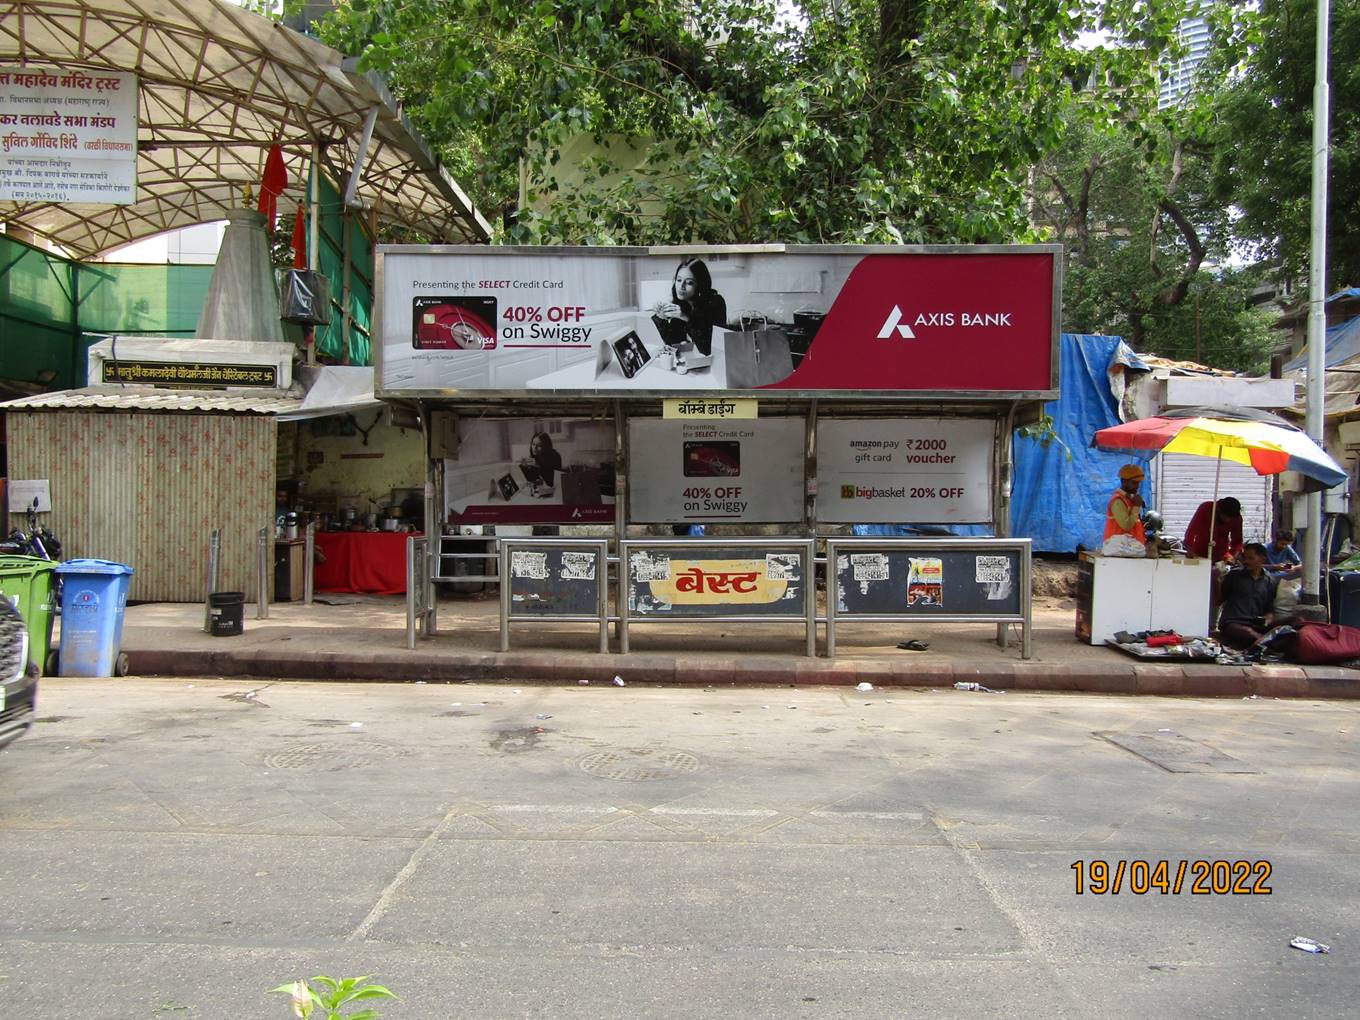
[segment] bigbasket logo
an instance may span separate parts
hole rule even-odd
[[[852,499],[856,497],[856,486],[852,484],[845,484],[841,486],[841,499]]]
[[[904,315],[899,305],[895,305],[886,319],[877,335],[877,339],[888,339],[895,331],[901,339],[915,339],[916,337],[910,326],[903,321]]]

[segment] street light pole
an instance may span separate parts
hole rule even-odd
[[[1328,175],[1329,94],[1328,76],[1329,0],[1318,0],[1316,34],[1311,211],[1311,241],[1306,408],[1306,425],[1308,433],[1321,447],[1324,443],[1325,358],[1326,242]],[[1322,562],[1322,493],[1314,491],[1307,496],[1307,525],[1305,537],[1302,602],[1317,604]]]

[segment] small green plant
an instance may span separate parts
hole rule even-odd
[[[370,1008],[347,1014],[340,1011],[352,1004],[375,999],[398,999],[396,995],[384,986],[368,983],[368,976],[339,980],[319,974],[311,979],[312,985],[303,979],[274,988],[270,992],[290,995],[293,1015],[301,1020],[373,1020],[379,1016],[377,1011]]]

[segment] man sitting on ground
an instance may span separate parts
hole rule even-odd
[[[1274,624],[1273,610],[1279,579],[1265,571],[1267,551],[1263,543],[1251,542],[1244,546],[1239,558],[1240,566],[1232,570],[1224,577],[1221,588],[1219,633],[1221,641],[1226,645],[1241,649],[1254,645]]]

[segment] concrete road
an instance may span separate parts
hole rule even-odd
[[[1303,701],[1171,699],[802,688],[767,690],[249,683],[199,680],[44,681],[37,729],[0,755],[0,1015],[22,1019],[287,1017],[287,1003],[264,990],[299,976],[376,974],[404,1000],[381,1008],[384,1020],[511,1017],[804,1017],[1337,1018],[1355,1014],[1360,946],[1360,705]],[[1169,886],[1181,860],[1270,862],[1248,876],[1206,869],[1205,895],[1192,895],[1193,863],[1178,892],[1134,894],[1129,883],[1158,880],[1131,862],[1167,860]],[[1126,862],[1119,894],[1075,893],[1074,861]],[[1331,944],[1331,955],[1311,956],[1288,946],[1297,934]],[[1214,884],[1259,891],[1214,895]]]

